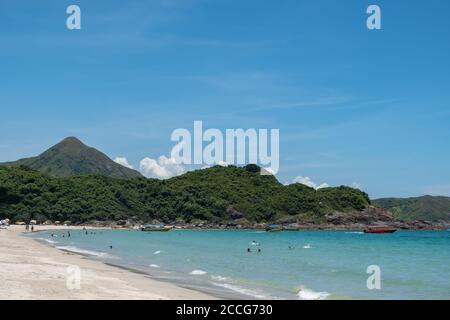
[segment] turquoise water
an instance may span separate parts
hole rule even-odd
[[[290,299],[450,299],[450,231],[399,231],[393,234],[377,235],[346,231],[300,231],[273,233],[252,230],[231,231],[175,230],[163,233],[120,230],[98,230],[87,235],[81,231],[71,231],[71,238],[61,238],[63,231],[54,232],[57,237],[51,237],[51,232],[39,232],[36,237],[61,249],[83,253],[96,259],[146,272],[153,277],[205,291],[224,298]],[[366,280],[370,276],[366,271],[369,265],[378,265],[381,271],[381,290],[367,290]],[[251,245],[254,240],[260,245]]]

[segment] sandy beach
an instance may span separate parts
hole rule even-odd
[[[89,299],[149,299],[153,300],[166,299],[215,299],[206,294],[179,287],[172,284],[153,280],[142,274],[107,265],[101,262],[87,259],[80,255],[59,250],[45,245],[22,235],[25,230],[25,226],[11,226],[7,229],[0,229],[0,299],[48,299],[52,300]],[[69,227],[35,226],[35,231],[66,228],[71,230],[76,227]],[[73,281],[74,270],[80,270],[80,282]],[[79,287],[73,284],[79,283]]]

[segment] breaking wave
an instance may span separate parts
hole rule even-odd
[[[101,252],[90,250],[81,249],[77,247],[73,246],[58,246],[55,248],[62,250],[80,254],[92,256],[101,257],[113,257],[109,254],[104,252]]]
[[[220,283],[212,282],[213,285],[227,289],[248,296],[259,299],[271,299],[273,298],[269,296],[255,291],[250,289],[244,288],[239,286],[226,283]]]
[[[42,238],[36,238],[39,240],[44,241],[50,244],[55,244],[59,242],[51,240],[50,239]]]
[[[203,275],[207,274],[207,272],[202,270],[194,270],[192,271],[188,274],[195,275]]]
[[[316,292],[312,290],[302,286],[301,285],[300,289],[297,294],[300,300],[323,300],[330,296],[330,293],[326,292]]]
[[[224,281],[228,280],[228,278],[223,276],[217,275],[211,275],[211,279],[215,281]]]

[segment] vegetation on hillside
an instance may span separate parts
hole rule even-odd
[[[374,200],[374,204],[391,211],[396,219],[406,221],[419,220],[440,221],[438,220],[450,221],[450,197],[436,196],[421,196],[423,197],[403,198],[386,198]]]
[[[49,219],[77,223],[98,220],[102,221],[109,220],[115,221],[135,217],[143,221],[159,220],[168,223],[179,221],[193,222],[200,221],[211,223],[228,223],[234,221],[253,223],[258,222],[270,222],[286,216],[300,216],[320,222],[327,213],[338,211],[345,212],[361,210],[368,206],[370,201],[366,193],[349,187],[327,188],[316,190],[301,184],[282,185],[272,176],[259,175],[259,166],[249,165],[245,167],[216,167],[189,172],[181,176],[166,180],[140,178],[124,179],[117,179],[101,175],[82,175],[66,177],[56,177],[38,172],[23,166],[17,167],[0,167],[0,215],[15,220],[23,220],[36,219],[42,221]]]

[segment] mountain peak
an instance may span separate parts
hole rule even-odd
[[[54,149],[61,150],[61,149],[74,148],[77,150],[80,150],[89,148],[89,147],[76,137],[70,136],[72,137],[69,137],[65,138],[55,145],[48,150]]]
[[[67,137],[38,156],[3,164],[10,166],[18,166],[22,165],[54,176],[69,176],[87,174],[100,174],[115,178],[126,178],[143,177],[140,173],[134,170],[125,167],[111,160],[108,156],[96,149],[86,145],[76,137]]]
[[[63,139],[59,144],[73,144],[84,145],[84,144],[81,140],[76,137],[72,136],[71,136]]]

